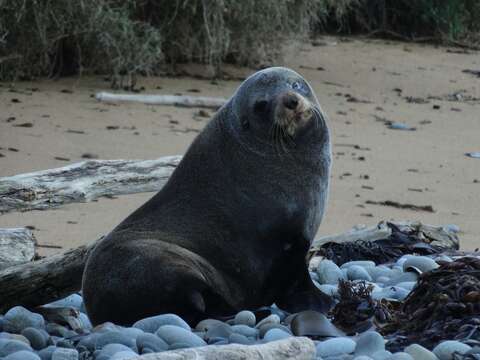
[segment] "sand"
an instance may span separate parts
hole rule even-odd
[[[461,228],[460,239],[462,249],[474,249],[480,246],[480,159],[468,158],[465,153],[480,150],[480,100],[467,101],[467,97],[480,98],[480,78],[461,71],[465,69],[480,70],[480,58],[476,52],[464,53],[443,47],[351,38],[347,39],[328,37],[322,40],[322,46],[307,44],[290,46],[284,60],[277,64],[288,66],[300,72],[312,85],[325,111],[329,114],[334,157],[329,205],[318,236],[346,231],[356,224],[373,225],[382,220],[417,220],[432,224],[456,224]],[[0,164],[0,177],[61,166],[82,160],[84,153],[93,154],[102,159],[149,159],[171,154],[182,154],[209,119],[196,116],[198,109],[132,104],[108,105],[97,102],[93,96],[98,91],[109,90],[109,83],[99,76],[0,84]],[[153,194],[137,194],[82,204],[72,204],[56,210],[0,214],[0,227],[33,226],[39,245],[54,245],[58,248],[39,248],[39,254],[46,255],[65,250],[91,241],[106,233]],[[230,96],[241,81],[214,81],[185,78],[154,77],[140,80],[139,86],[145,87],[145,93]],[[387,200],[418,205],[432,205],[434,212],[416,211],[372,204],[367,201],[381,202]],[[413,131],[389,129],[387,121],[401,122],[417,129]],[[446,96],[463,91],[456,101],[449,101]],[[236,73],[248,74],[254,70],[234,69]],[[33,127],[17,127],[30,122]],[[109,126],[119,127],[108,131]]]

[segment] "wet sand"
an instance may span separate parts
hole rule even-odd
[[[356,224],[375,224],[381,220],[418,220],[433,224],[456,224],[461,228],[460,239],[462,249],[474,249],[480,246],[480,160],[464,156],[468,152],[480,151],[480,78],[462,71],[466,69],[480,70],[480,58],[476,52],[462,53],[450,48],[392,42],[328,37],[323,39],[321,47],[303,43],[300,47],[291,46],[284,59],[277,64],[291,67],[299,72],[310,82],[330,120],[334,158],[330,197],[327,211],[318,236],[346,231]],[[93,96],[97,91],[109,91],[109,84],[101,76],[0,84],[0,155],[0,177],[62,166],[82,160],[83,154],[92,154],[102,159],[150,159],[173,154],[182,154],[209,119],[197,116],[198,109],[134,104],[108,105],[97,102]],[[39,248],[40,254],[46,255],[86,243],[106,233],[153,194],[137,194],[82,204],[73,204],[55,210],[0,214],[0,227],[34,226],[34,233],[40,244],[57,245],[61,249]],[[215,82],[187,77],[174,78],[157,77],[139,80],[139,86],[145,87],[144,93],[230,96],[240,82],[220,80]],[[434,212],[416,211],[366,203],[388,201],[425,206],[432,205]],[[417,129],[413,131],[389,129],[388,122],[400,122]],[[254,70],[234,69],[235,74],[247,75]]]

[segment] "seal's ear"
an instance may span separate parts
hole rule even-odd
[[[245,130],[247,130],[249,127],[249,122],[247,117],[243,117],[241,121],[242,128]]]

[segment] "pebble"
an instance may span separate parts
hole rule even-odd
[[[411,282],[409,281],[417,282],[418,278],[418,274],[415,272],[407,272],[403,273],[403,272],[398,275],[399,276],[392,277],[390,281],[384,284],[389,286],[394,285],[395,285],[402,282]]]
[[[397,352],[388,357],[386,360],[414,360],[414,359],[410,354],[403,352]]]
[[[127,360],[137,358],[138,356],[137,354],[131,351],[122,351],[113,355],[109,360]]]
[[[333,261],[329,260],[322,260],[318,265],[317,270],[318,282],[321,284],[332,284],[330,285],[338,284],[339,280],[345,280],[345,277],[342,271]]]
[[[441,360],[453,360],[453,353],[464,354],[471,349],[471,347],[458,341],[448,340],[449,341],[444,341],[439,344],[433,349],[433,353]]]
[[[365,269],[369,274],[372,277],[373,281],[378,281],[379,276],[380,277],[385,277],[390,278],[393,274],[393,270],[383,265],[378,265],[380,266],[370,267],[365,267]]]
[[[131,352],[132,350],[126,346],[121,344],[107,344],[103,349],[95,351],[94,356],[95,360],[108,360],[116,353],[125,351],[129,351]]]
[[[57,347],[53,345],[51,345],[39,351],[38,354],[40,356],[41,360],[51,360],[53,352],[57,349]]]
[[[354,359],[352,360],[372,360],[372,358],[366,355],[362,355],[354,357]]]
[[[23,350],[33,352],[32,348],[28,345],[21,341],[10,339],[0,339],[0,357],[9,355],[9,354]]]
[[[293,319],[291,323],[291,329],[294,335],[299,336],[313,336],[334,337],[338,337],[345,336],[343,332],[335,327],[326,317],[325,315],[315,311],[304,311],[297,314]]]
[[[372,354],[372,356],[371,356],[373,360],[384,360],[390,357],[393,354],[389,351],[385,350],[381,350]]]
[[[420,273],[422,273],[430,271],[439,267],[439,265],[432,259],[428,257],[422,256],[411,256],[407,258],[407,259],[403,264],[403,270],[405,271],[409,271],[410,269],[414,269],[416,271],[420,271]]]
[[[346,269],[352,266],[360,266],[365,268],[370,267],[374,267],[376,266],[375,262],[367,260],[355,260],[357,261],[353,261],[347,262],[345,263],[340,266],[341,269]]]
[[[385,342],[382,336],[377,332],[369,331],[364,333],[359,336],[355,350],[355,355],[368,355],[373,354],[379,351],[385,350]]]
[[[233,333],[229,336],[228,341],[230,343],[246,345],[250,345],[254,343],[254,341],[241,334],[237,333]]]
[[[176,343],[183,343],[191,347],[203,346],[207,345],[203,339],[189,331],[181,327],[176,326],[172,325],[163,325],[156,331],[156,335],[166,342],[172,349],[172,345]]]
[[[41,359],[37,354],[27,351],[22,350],[11,354],[3,358],[3,360],[41,360]]]
[[[330,339],[320,342],[316,345],[317,356],[323,357],[327,357],[332,356],[343,354],[349,354],[355,352],[356,342],[349,338],[342,337],[338,338],[334,338]]]
[[[280,318],[279,316],[275,314],[272,314],[270,315],[259,322],[256,326],[258,329],[264,325],[267,324],[271,323],[274,324],[279,324],[280,322]]]
[[[72,307],[80,311],[81,311],[83,303],[83,300],[81,296],[77,294],[73,294],[69,296],[66,296],[68,297],[53,302],[45,305],[47,307]]]
[[[288,327],[281,324],[275,324],[272,323],[264,325],[259,329],[259,337],[262,338],[263,338],[268,331],[272,329],[279,329],[286,332],[291,333],[293,332],[288,328]]]
[[[409,291],[410,291],[415,287],[416,283],[417,282],[412,281],[408,281],[406,282],[401,282],[396,284],[397,287],[400,287]]]
[[[96,339],[95,348],[99,350],[109,344],[121,344],[126,346],[133,350],[137,350],[135,338],[130,337],[126,334],[116,331],[109,331],[103,333]]]
[[[21,306],[16,306],[9,310],[4,316],[4,331],[15,333],[21,333],[22,330],[28,327],[41,328],[41,329],[45,328],[45,322],[43,316],[39,314],[33,313]]]
[[[221,323],[210,327],[206,332],[204,336],[204,339],[208,342],[214,341],[213,339],[219,338],[223,339],[227,339],[232,333],[233,332],[229,324],[223,323]]]
[[[372,281],[372,277],[369,274],[365,269],[364,267],[356,265],[352,265],[347,268],[347,278],[350,280],[359,280]]]
[[[136,345],[139,353],[141,354],[153,352],[159,352],[168,350],[169,347],[167,343],[160,338],[154,334],[148,333],[144,333],[139,335],[136,339]]]
[[[250,327],[245,325],[233,325],[231,328],[231,330],[235,333],[237,333],[247,337],[251,337],[255,338],[258,337],[259,333],[259,330],[255,328]]]
[[[246,325],[251,327],[255,326],[256,322],[256,317],[254,313],[250,311],[245,310],[236,314],[236,315],[234,319],[234,323],[237,325]]]
[[[404,351],[408,354],[409,354],[416,360],[438,360],[437,356],[435,354],[424,347],[418,344],[412,344],[405,348]]]
[[[76,349],[58,348],[53,352],[51,360],[78,360],[79,356],[79,354],[77,350]]]
[[[191,329],[189,325],[180,317],[174,314],[164,314],[150,317],[140,320],[133,324],[133,328],[139,328],[145,332],[154,333],[162,326],[167,325],[173,325],[184,329],[190,331]]]
[[[277,341],[280,340],[288,338],[292,336],[291,334],[283,330],[277,328],[273,328],[273,329],[268,330],[265,334],[263,338],[265,342]]]
[[[196,325],[195,330],[198,331],[206,332],[208,329],[214,326],[218,326],[219,324],[223,324],[223,322],[219,320],[215,319],[206,319],[201,321]]]
[[[93,328],[92,324],[90,320],[86,314],[82,312],[80,312],[78,318],[79,323],[80,321],[80,326],[84,329],[89,331]]]
[[[409,295],[410,291],[405,289],[401,287],[393,286],[389,286],[377,291],[373,291],[371,297],[375,300],[386,299],[402,301],[404,299]]]
[[[47,341],[49,337],[49,335],[46,331],[37,329],[32,327],[27,327],[22,331],[22,335],[27,338],[30,343],[31,347],[36,350],[44,349],[47,345]]]
[[[458,233],[460,232],[460,227],[458,225],[454,224],[448,224],[443,227],[445,231],[449,232]]]

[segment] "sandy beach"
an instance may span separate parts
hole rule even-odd
[[[459,226],[461,248],[468,249],[480,248],[480,159],[468,157],[467,152],[480,152],[480,77],[464,70],[480,70],[480,58],[478,53],[443,47],[351,38],[325,37],[314,42],[290,47],[283,60],[277,64],[291,67],[303,75],[313,87],[323,108],[329,116],[334,158],[328,210],[317,236],[346,231],[356,224],[373,225],[382,220],[417,220],[432,224],[455,224]],[[63,166],[93,155],[101,159],[151,159],[167,155],[183,154],[193,139],[207,122],[209,118],[198,116],[198,109],[136,104],[107,105],[96,101],[94,95],[97,91],[109,91],[109,82],[100,77],[83,77],[46,80],[0,84],[0,177]],[[39,245],[52,245],[56,248],[38,248],[40,255],[52,254],[89,242],[108,232],[132,211],[154,194],[150,193],[124,196],[87,203],[69,205],[56,210],[0,214],[0,227],[32,226]],[[218,80],[214,82],[190,77],[139,78],[139,85],[145,88],[144,93],[163,94],[181,94],[229,97],[241,81]],[[371,203],[387,201],[433,207],[433,212],[404,209]],[[245,76],[255,70],[235,68],[234,72]],[[413,130],[392,129],[396,122],[404,124]]]

